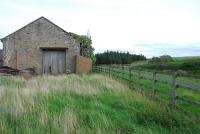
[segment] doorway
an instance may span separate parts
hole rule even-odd
[[[60,74],[65,73],[66,67],[66,51],[64,50],[43,50],[43,74]]]

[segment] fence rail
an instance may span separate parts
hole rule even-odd
[[[113,76],[117,78],[120,78],[126,81],[130,88],[132,88],[134,82],[136,82],[134,86],[134,88],[135,88],[141,91],[143,90],[143,86],[145,86],[146,85],[140,82],[143,80],[148,80],[152,83],[148,87],[149,89],[150,87],[152,91],[151,94],[154,98],[158,92],[159,93],[172,97],[172,104],[175,108],[177,105],[177,100],[183,101],[184,102],[190,105],[196,106],[200,108],[200,102],[189,99],[183,96],[177,95],[177,89],[189,91],[200,95],[200,83],[196,82],[180,80],[177,78],[183,77],[183,76],[187,78],[193,78],[197,79],[198,77],[199,76],[192,77],[192,75],[178,74],[177,72],[169,73],[164,73],[156,71],[146,71],[138,69],[139,70],[132,70],[130,66],[112,66],[108,65],[110,66],[93,66],[93,71],[96,72],[105,73],[109,75],[109,76]],[[157,86],[158,83],[165,84],[172,88],[171,89],[170,91],[166,90],[158,89]],[[160,76],[161,75],[166,75],[166,77]]]

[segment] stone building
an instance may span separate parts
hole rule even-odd
[[[34,21],[13,33],[5,37],[1,40],[3,44],[3,65],[21,70],[29,68],[34,68],[37,74],[50,73],[55,74],[66,73],[71,73],[75,72],[75,59],[76,55],[80,55],[80,45],[79,41],[74,38],[74,37],[64,30],[44,17],[40,17],[40,18]]]
[[[3,50],[0,50],[0,67],[4,66],[3,65]]]

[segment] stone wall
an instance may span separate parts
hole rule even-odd
[[[4,50],[0,49],[0,67],[4,66],[3,65],[3,51]]]
[[[46,19],[42,17],[41,18],[33,22],[12,34],[2,40],[3,44],[3,57],[4,61],[2,65],[7,66],[14,68],[22,69],[31,68],[35,67],[37,73],[40,74],[42,73],[42,53],[44,48],[47,49],[66,49],[66,71],[69,72],[75,72],[75,57],[76,55],[80,55],[80,43],[71,36],[66,32]]]

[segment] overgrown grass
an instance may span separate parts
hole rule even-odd
[[[138,93],[127,88],[126,85],[105,76],[98,74],[93,74],[89,75],[84,75],[80,76],[76,75],[50,76],[37,77],[27,81],[18,77],[0,77],[0,133],[70,133],[122,133],[153,134],[160,133],[164,134],[173,133],[187,134],[198,133],[200,132],[199,122],[200,118],[200,114],[189,113],[185,113],[171,108],[166,105],[164,106],[154,101],[150,100]]]

